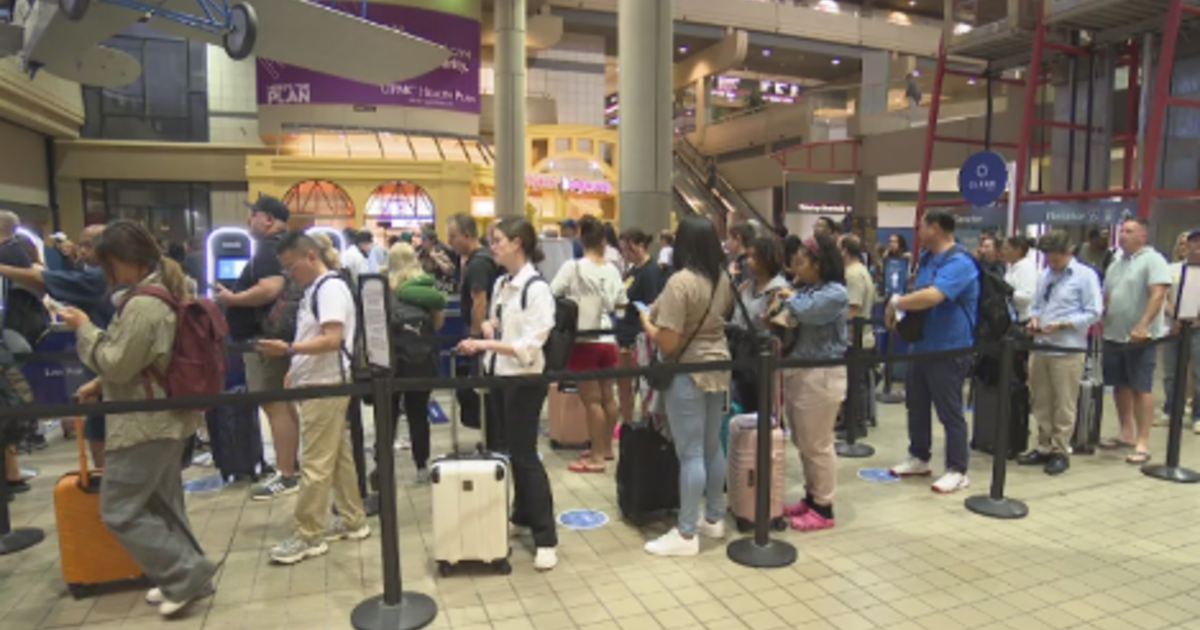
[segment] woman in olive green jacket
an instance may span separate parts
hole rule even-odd
[[[136,561],[154,586],[146,595],[147,602],[157,605],[162,616],[173,616],[193,601],[211,594],[216,565],[206,558],[192,534],[184,504],[181,465],[186,439],[195,434],[203,415],[194,411],[109,414],[104,476],[101,488],[101,515],[108,528]],[[150,286],[167,289],[177,300],[188,297],[187,281],[179,265],[163,255],[151,233],[138,223],[122,220],[110,224],[95,242],[94,252],[112,287],[119,287],[112,297],[119,311],[106,330],[96,327],[81,310],[68,308],[60,313],[65,323],[77,333],[79,358],[98,377],[78,390],[80,401],[93,402],[102,394],[105,401],[134,401],[166,397],[166,391],[145,371],[154,365],[165,374],[171,362],[176,330],[176,316],[171,307],[156,297],[138,294],[140,288]]]

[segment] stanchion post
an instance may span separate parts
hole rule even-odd
[[[848,355],[852,361],[847,367],[847,395],[844,407],[843,422],[846,434],[846,441],[838,441],[835,447],[838,456],[848,458],[866,458],[875,455],[875,449],[867,444],[857,442],[860,429],[860,423],[865,424],[869,406],[864,409],[864,403],[869,405],[869,401],[863,400],[862,395],[863,383],[867,376],[867,367],[853,361],[863,356],[864,318],[854,318],[851,323],[852,340]]]
[[[385,446],[377,449],[377,466],[379,481],[379,503],[380,535],[382,551],[384,593],[362,601],[351,613],[351,623],[356,630],[417,630],[430,624],[438,615],[437,603],[425,594],[402,590],[395,470],[395,455],[391,446],[394,441],[396,409],[391,404],[394,388],[392,380],[392,348],[388,324],[390,320],[387,294],[389,290],[385,276],[369,274],[359,277],[360,304],[358,322],[364,332],[364,353],[367,360],[375,405],[376,442]]]
[[[759,404],[757,429],[755,530],[753,538],[745,538],[732,542],[727,548],[727,555],[733,561],[744,566],[759,568],[776,568],[792,565],[797,559],[797,551],[792,545],[778,540],[770,540],[771,515],[770,510],[772,483],[772,414],[776,411],[773,405],[778,368],[769,335],[758,337],[758,373],[761,377],[759,387]]]
[[[878,402],[886,404],[899,404],[905,402],[905,395],[892,392],[894,377],[893,371],[896,365],[892,360],[895,355],[895,348],[898,332],[894,330],[888,330],[886,337],[887,341],[885,353],[887,360],[884,365],[884,383],[883,390],[877,397]]]
[[[1146,475],[1154,478],[1181,483],[1200,483],[1200,473],[1180,466],[1180,454],[1182,442],[1182,433],[1183,417],[1190,388],[1187,377],[1188,369],[1191,357],[1191,345],[1192,323],[1189,319],[1180,322],[1181,330],[1176,351],[1177,353],[1170,416],[1166,465],[1144,465],[1141,470]]]
[[[1003,519],[1020,519],[1028,515],[1028,507],[1023,502],[1005,497],[1004,490],[1006,479],[1007,456],[1009,436],[1011,428],[1011,399],[1012,375],[1014,368],[1014,342],[1010,339],[1005,339],[1002,343],[1000,362],[999,391],[999,418],[996,423],[994,445],[992,482],[989,494],[973,496],[965,500],[965,504],[968,510],[986,516]]]
[[[8,505],[10,493],[7,480],[0,480],[0,556],[18,552],[38,544],[44,540],[44,533],[41,529],[33,528],[25,528],[11,529],[10,514]],[[6,470],[7,445],[0,442],[0,471]],[[0,420],[0,428],[3,427],[4,422]]]

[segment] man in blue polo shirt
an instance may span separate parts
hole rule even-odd
[[[919,235],[920,243],[926,247],[921,256],[913,291],[905,295],[893,297],[888,306],[888,326],[894,329],[897,320],[906,317],[923,318],[923,338],[909,345],[914,353],[940,352],[970,347],[975,344],[974,331],[980,293],[979,268],[973,257],[955,243],[955,218],[947,213],[934,211],[924,215]],[[915,362],[909,365],[906,394],[911,459],[891,469],[896,476],[926,476],[931,474],[932,413],[935,408],[946,434],[946,473],[931,486],[938,493],[951,493],[968,487],[969,437],[963,409],[963,387],[973,361],[971,356]]]
[[[93,225],[85,228],[81,234],[78,245],[81,268],[62,270],[17,267],[0,264],[0,275],[16,283],[45,292],[52,298],[64,304],[78,308],[88,314],[90,321],[104,329],[111,320],[115,310],[109,298],[109,290],[105,274],[96,264],[93,251],[94,240],[105,230],[105,225]],[[104,415],[88,416],[85,425],[85,435],[96,466],[100,468],[104,467],[104,444],[106,431]]]

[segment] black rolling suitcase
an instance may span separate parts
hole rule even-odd
[[[617,473],[617,498],[623,517],[639,527],[679,508],[679,465],[674,446],[651,421],[642,420],[621,426],[619,446],[620,452]]]
[[[1100,372],[1100,343],[1098,335],[1091,335],[1089,339],[1089,347],[1085,365],[1084,376],[1081,382],[1074,434],[1071,443],[1073,454],[1094,454],[1099,443],[1103,417],[1104,397],[1104,385]]]
[[[986,384],[976,379],[974,383],[975,402],[973,414],[971,449],[991,455],[995,453],[995,425],[999,420],[1000,396],[999,387]],[[1030,392],[1027,384],[1020,384],[1011,388],[1010,399],[1010,413],[1008,443],[1008,458],[1011,459],[1028,450],[1030,405]]]
[[[207,412],[206,419],[214,463],[224,480],[257,480],[270,471],[263,458],[264,451],[257,406],[221,406]],[[231,389],[228,393],[244,393],[244,387]]]

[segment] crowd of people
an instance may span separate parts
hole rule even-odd
[[[681,217],[675,232],[655,236],[635,228],[620,232],[592,216],[562,223],[556,236],[573,241],[574,256],[550,279],[540,275],[541,237],[524,218],[499,219],[483,237],[474,218],[459,214],[446,220],[447,245],[431,229],[381,245],[369,232],[349,230],[342,253],[326,237],[288,230],[289,208],[278,200],[263,196],[252,207],[248,227],[258,247],[236,283],[211,288],[234,340],[255,345],[244,357],[248,390],[252,393],[346,383],[358,326],[354,278],[365,273],[386,273],[398,302],[435,333],[444,323],[449,291],[457,290],[467,338],[457,344],[458,359],[489,376],[542,374],[559,299],[576,303],[579,329],[602,333],[575,341],[566,369],[581,373],[633,365],[641,345],[653,346],[666,362],[695,364],[744,358],[768,339],[784,358],[820,361],[843,358],[852,344],[856,322],[871,318],[880,294],[864,242],[824,217],[809,237],[779,234],[747,224],[734,226],[724,243],[714,222],[699,216]],[[1011,286],[1012,321],[1051,351],[1033,353],[1028,367],[1037,445],[1019,461],[1057,475],[1067,471],[1085,356],[1089,335],[1102,335],[1104,380],[1115,388],[1121,433],[1099,446],[1127,450],[1130,464],[1149,461],[1157,349],[1145,343],[1169,334],[1182,266],[1171,267],[1148,243],[1147,224],[1138,218],[1121,223],[1118,255],[1108,251],[1100,232],[1076,249],[1063,231],[1050,232],[1038,241],[986,236],[975,254],[956,243],[954,216],[932,211],[922,217],[911,287],[886,297],[886,325],[918,354],[976,347],[988,273]],[[39,264],[15,234],[16,216],[0,211],[0,275],[26,290],[48,295],[64,305],[56,312],[78,338],[78,354],[92,379],[77,392],[80,400],[138,401],[167,393],[142,375],[170,364],[177,313],[143,289],[152,286],[182,301],[196,294],[200,281],[186,251],[171,256],[142,225],[125,220],[86,228],[59,269]],[[195,412],[158,412],[89,419],[85,430],[97,465],[105,467],[101,517],[155,584],[146,598],[168,616],[209,593],[216,566],[204,556],[189,529],[178,462],[201,417]],[[250,491],[254,501],[297,495],[294,533],[270,550],[271,561],[290,565],[327,552],[329,543],[370,536],[345,420],[354,400],[337,397],[263,405],[275,449],[276,472]],[[725,537],[726,458],[720,437],[733,403],[746,413],[757,410],[765,375],[741,370],[679,374],[662,386],[662,409],[679,462],[679,509],[675,528],[644,545],[649,554],[682,557],[699,553],[700,539]],[[867,402],[874,393],[871,375],[850,379],[844,365],[783,370],[779,416],[787,425],[803,468],[804,494],[783,508],[788,524],[806,533],[835,527],[837,423],[864,422],[867,403],[846,406],[848,396]],[[537,570],[552,570],[558,561],[552,490],[537,444],[548,388],[541,383],[498,387],[482,400],[474,389],[457,390],[464,425],[488,428],[487,445],[509,456],[515,490],[510,524],[533,538]],[[891,469],[900,478],[932,474],[934,412],[945,429],[945,465],[931,489],[947,494],[969,487],[970,437],[964,414],[964,387],[976,363],[971,355],[911,362],[906,385],[909,458]],[[614,458],[613,428],[635,418],[643,391],[631,380],[592,380],[577,388],[592,447],[567,467],[577,474],[602,473]],[[418,484],[430,481],[429,392],[407,392],[390,403],[405,412]],[[396,370],[400,377],[436,376],[437,359],[406,354]],[[1199,231],[1180,236],[1179,254],[1200,265]],[[913,261],[904,237],[892,234],[883,257]],[[874,348],[874,328],[862,331],[863,348]],[[1039,269],[1032,250],[1044,253],[1046,266]]]

